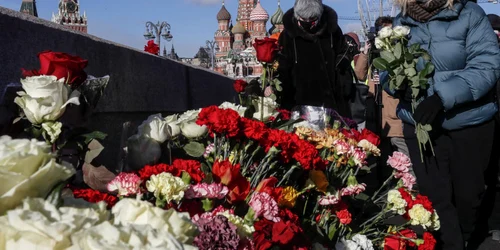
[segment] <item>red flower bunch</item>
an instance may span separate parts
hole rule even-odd
[[[246,81],[239,79],[237,81],[236,79],[233,85],[234,88],[237,93],[241,93],[244,92],[246,87],[247,87],[248,83]]]
[[[256,51],[256,56],[259,61],[269,63],[273,62],[275,55],[276,54],[278,50],[278,46],[277,41],[276,39],[268,38],[267,37],[263,39],[256,39],[253,45]]]
[[[181,177],[183,172],[188,173],[193,181],[197,183],[201,182],[205,177],[205,175],[201,169],[201,165],[200,162],[193,160],[189,160],[177,159],[171,164],[173,165],[161,164],[150,166],[148,165],[138,171],[139,178],[144,181],[148,180],[152,175],[156,175],[164,172],[168,172],[177,177]]]
[[[420,204],[428,211],[431,213],[434,213],[434,209],[432,205],[432,202],[427,198],[429,197],[418,194],[414,200],[411,194],[407,192],[405,188],[399,188],[398,190],[402,197],[406,202],[407,203],[405,218],[408,218],[408,211],[413,208],[414,205]]]
[[[279,180],[275,177],[271,177],[261,181],[258,185],[255,190],[255,192],[261,192],[269,194],[275,201],[279,201],[283,188],[281,187],[275,187]]]
[[[65,78],[67,83],[68,84],[74,87],[77,87],[81,84],[87,79],[87,75],[84,69],[88,64],[88,61],[81,58],[77,56],[73,56],[65,53],[59,52],[53,52],[49,50],[41,52],[38,55],[40,63],[40,70],[28,70],[22,69],[22,73],[23,77],[27,77],[43,75],[52,75],[57,77],[58,79]]]
[[[228,201],[231,203],[242,201],[246,199],[250,191],[250,184],[248,180],[241,174],[240,169],[241,168],[239,164],[233,166],[229,161],[216,161],[212,167],[213,178],[217,183],[221,183],[228,186],[229,191],[228,196]]]
[[[310,248],[303,230],[300,226],[297,220],[286,218],[289,215],[294,214],[289,211],[281,212],[280,210],[280,215],[286,215],[278,222],[273,222],[266,219],[259,220],[254,224],[255,230],[253,234],[253,241],[256,250],[260,250],[269,249],[273,247],[277,247],[281,249],[305,250]]]
[[[277,109],[276,112],[277,110],[280,114],[281,121],[282,120],[290,120],[291,118],[291,112],[285,109]]]
[[[83,189],[71,188],[74,196],[76,198],[81,198],[85,200],[86,201],[93,203],[97,203],[103,201],[107,203],[107,207],[110,209],[111,208],[118,202],[118,198],[115,196],[95,190],[91,189]]]
[[[149,40],[144,48],[144,51],[155,55],[159,55],[160,48],[159,47],[154,41],[155,40]]]
[[[354,129],[348,130],[342,130],[342,133],[348,138],[354,139],[355,140],[359,142],[360,141],[364,139],[376,146],[380,146],[380,137],[371,131],[367,129],[362,129],[361,133],[356,129],[352,128]]]
[[[212,106],[205,108],[203,108],[199,114],[198,119],[196,123],[201,126],[206,125],[211,133],[216,133],[225,135],[229,137],[234,137],[238,135],[240,131],[240,123],[239,125],[240,118],[239,114],[235,111],[231,109],[221,109],[216,106]]]
[[[393,233],[393,235],[387,236],[385,237],[384,250],[395,250],[406,249],[406,246],[414,247],[416,244],[413,242],[402,238],[402,237],[410,239],[417,239],[417,236],[415,232],[409,229],[405,229],[396,233]]]

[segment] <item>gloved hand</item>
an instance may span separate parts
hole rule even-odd
[[[417,107],[413,115],[413,117],[416,123],[419,123],[424,125],[428,124],[432,124],[436,117],[444,108],[443,104],[440,98],[437,94],[435,94],[431,96],[422,101]]]

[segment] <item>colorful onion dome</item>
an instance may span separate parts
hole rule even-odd
[[[217,20],[219,21],[226,20],[230,20],[231,18],[231,16],[227,9],[225,7],[224,3],[223,3],[221,8],[217,15]]]
[[[271,20],[271,24],[276,25],[278,25],[283,24],[283,20],[284,12],[282,10],[280,6],[280,4],[278,4],[278,8],[274,14],[272,15]]]
[[[250,20],[253,21],[265,21],[269,20],[269,16],[267,12],[262,6],[260,3],[260,0],[257,3],[257,4],[250,14]]]
[[[232,33],[235,34],[242,34],[246,33],[246,30],[242,24],[238,22],[232,29]]]

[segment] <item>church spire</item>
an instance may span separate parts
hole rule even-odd
[[[20,12],[28,14],[33,16],[38,17],[37,9],[35,0],[22,0],[20,11]]]

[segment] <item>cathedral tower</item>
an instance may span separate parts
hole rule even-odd
[[[37,17],[38,17],[37,8],[36,9],[36,4],[35,0],[23,0],[21,5],[20,12],[31,15]]]
[[[58,14],[56,15],[52,14],[52,21],[63,25],[72,29],[80,32],[87,33],[87,18],[85,13],[81,16],[80,11],[79,0],[60,0]]]
[[[223,0],[222,6],[220,10],[217,15],[218,25],[218,29],[215,33],[215,34],[214,38],[218,46],[219,50],[217,53],[216,57],[218,57],[226,55],[231,48],[231,41],[232,35],[231,37],[230,23],[231,17],[230,13],[226,9]]]
[[[252,40],[257,39],[262,39],[265,37],[267,37],[266,24],[269,18],[269,16],[266,10],[261,6],[260,1],[261,0],[258,0],[257,4],[250,14],[250,22],[251,20],[253,26],[251,34]]]

